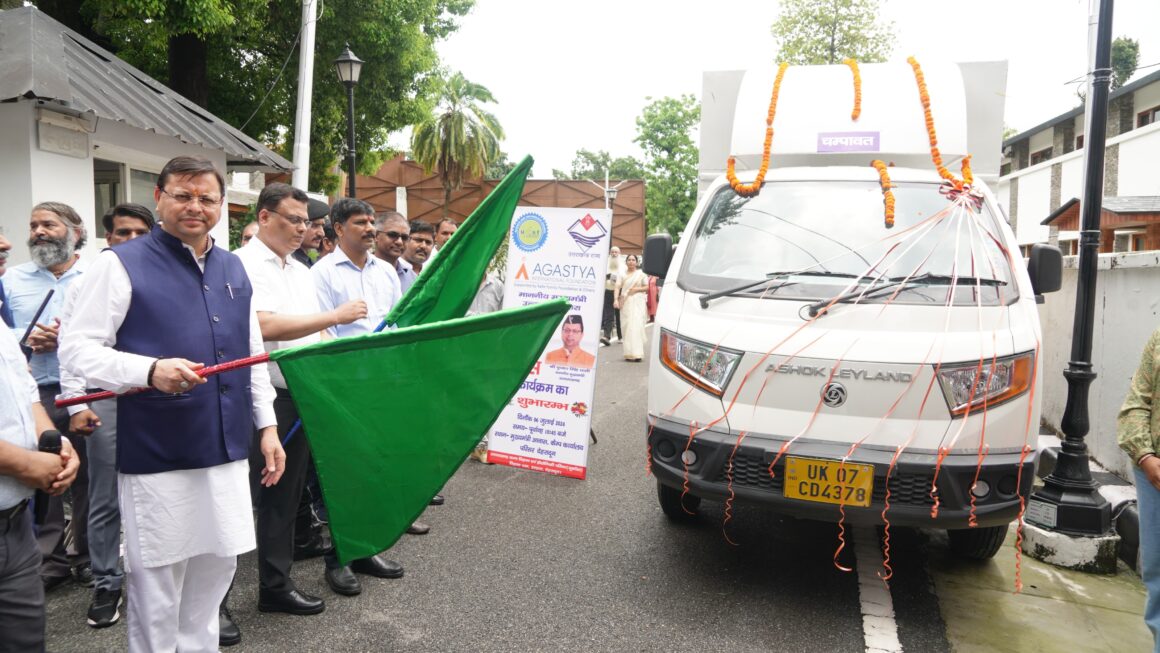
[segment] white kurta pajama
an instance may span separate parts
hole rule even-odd
[[[218,608],[232,581],[237,555],[255,548],[247,459],[204,468],[145,474],[119,474],[120,507],[125,531],[125,567],[128,583],[126,616],[130,651],[218,651]],[[87,378],[90,384],[118,392],[145,385],[152,358],[114,350],[116,335],[128,311],[133,289],[127,272],[114,252],[103,252],[89,270],[86,287],[62,333],[60,352],[62,364]],[[274,393],[265,365],[251,367],[252,418],[256,428],[276,425],[272,404]],[[250,307],[249,348],[252,356],[265,352],[254,307]],[[196,260],[204,271],[205,255]]]

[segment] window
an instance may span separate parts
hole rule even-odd
[[[1001,164],[1000,176],[1004,176],[1009,175],[1012,171],[1013,163],[1010,161]]]
[[[95,237],[103,238],[105,234],[100,218],[105,214],[107,210],[124,200],[124,190],[122,180],[122,164],[116,162],[94,158],[93,162],[94,174],[95,204],[95,214],[97,218],[95,228]]]
[[[1160,120],[1160,104],[1137,114],[1137,127],[1142,127],[1151,124]]]
[[[1084,144],[1084,135],[1082,134],[1075,137],[1075,149],[1078,150],[1083,148]]]
[[[1030,155],[1030,165],[1034,165],[1048,160],[1051,158],[1052,148],[1048,147],[1041,150],[1034,152]]]

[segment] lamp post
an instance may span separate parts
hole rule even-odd
[[[344,50],[334,62],[339,79],[346,88],[348,97],[347,153],[348,163],[348,196],[352,198],[356,197],[356,159],[354,113],[354,88],[358,83],[363,61],[354,54],[346,43]]]
[[[1095,536],[1105,535],[1110,531],[1111,513],[1109,504],[1098,491],[1098,485],[1091,476],[1085,437],[1089,430],[1088,398],[1090,385],[1096,376],[1091,362],[1101,210],[1107,110],[1111,71],[1110,61],[1113,0],[1099,0],[1098,24],[1091,87],[1087,101],[1085,168],[1075,313],[1070,361],[1064,373],[1069,388],[1061,424],[1064,436],[1055,470],[1044,480],[1044,488],[1032,493],[1028,508],[1028,520],[1053,530],[1074,535]]]
[[[615,187],[606,187],[604,189],[606,207],[604,208],[611,210],[618,193],[618,189]]]

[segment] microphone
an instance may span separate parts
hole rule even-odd
[[[39,440],[38,451],[59,455],[62,450],[62,434],[56,430],[49,430],[42,433]],[[34,523],[38,526],[43,525],[47,517],[51,495],[38,489],[35,496]]]

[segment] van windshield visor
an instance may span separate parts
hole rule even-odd
[[[828,303],[839,298],[847,302],[996,306],[1010,303],[1019,297],[1000,226],[987,204],[948,201],[935,183],[900,183],[893,190],[896,202],[894,227],[884,225],[882,192],[877,182],[843,181],[767,182],[757,197],[740,197],[726,186],[713,196],[693,235],[678,279],[685,289],[702,294],[702,307],[715,297],[736,295]],[[898,292],[879,292],[888,284]]]

